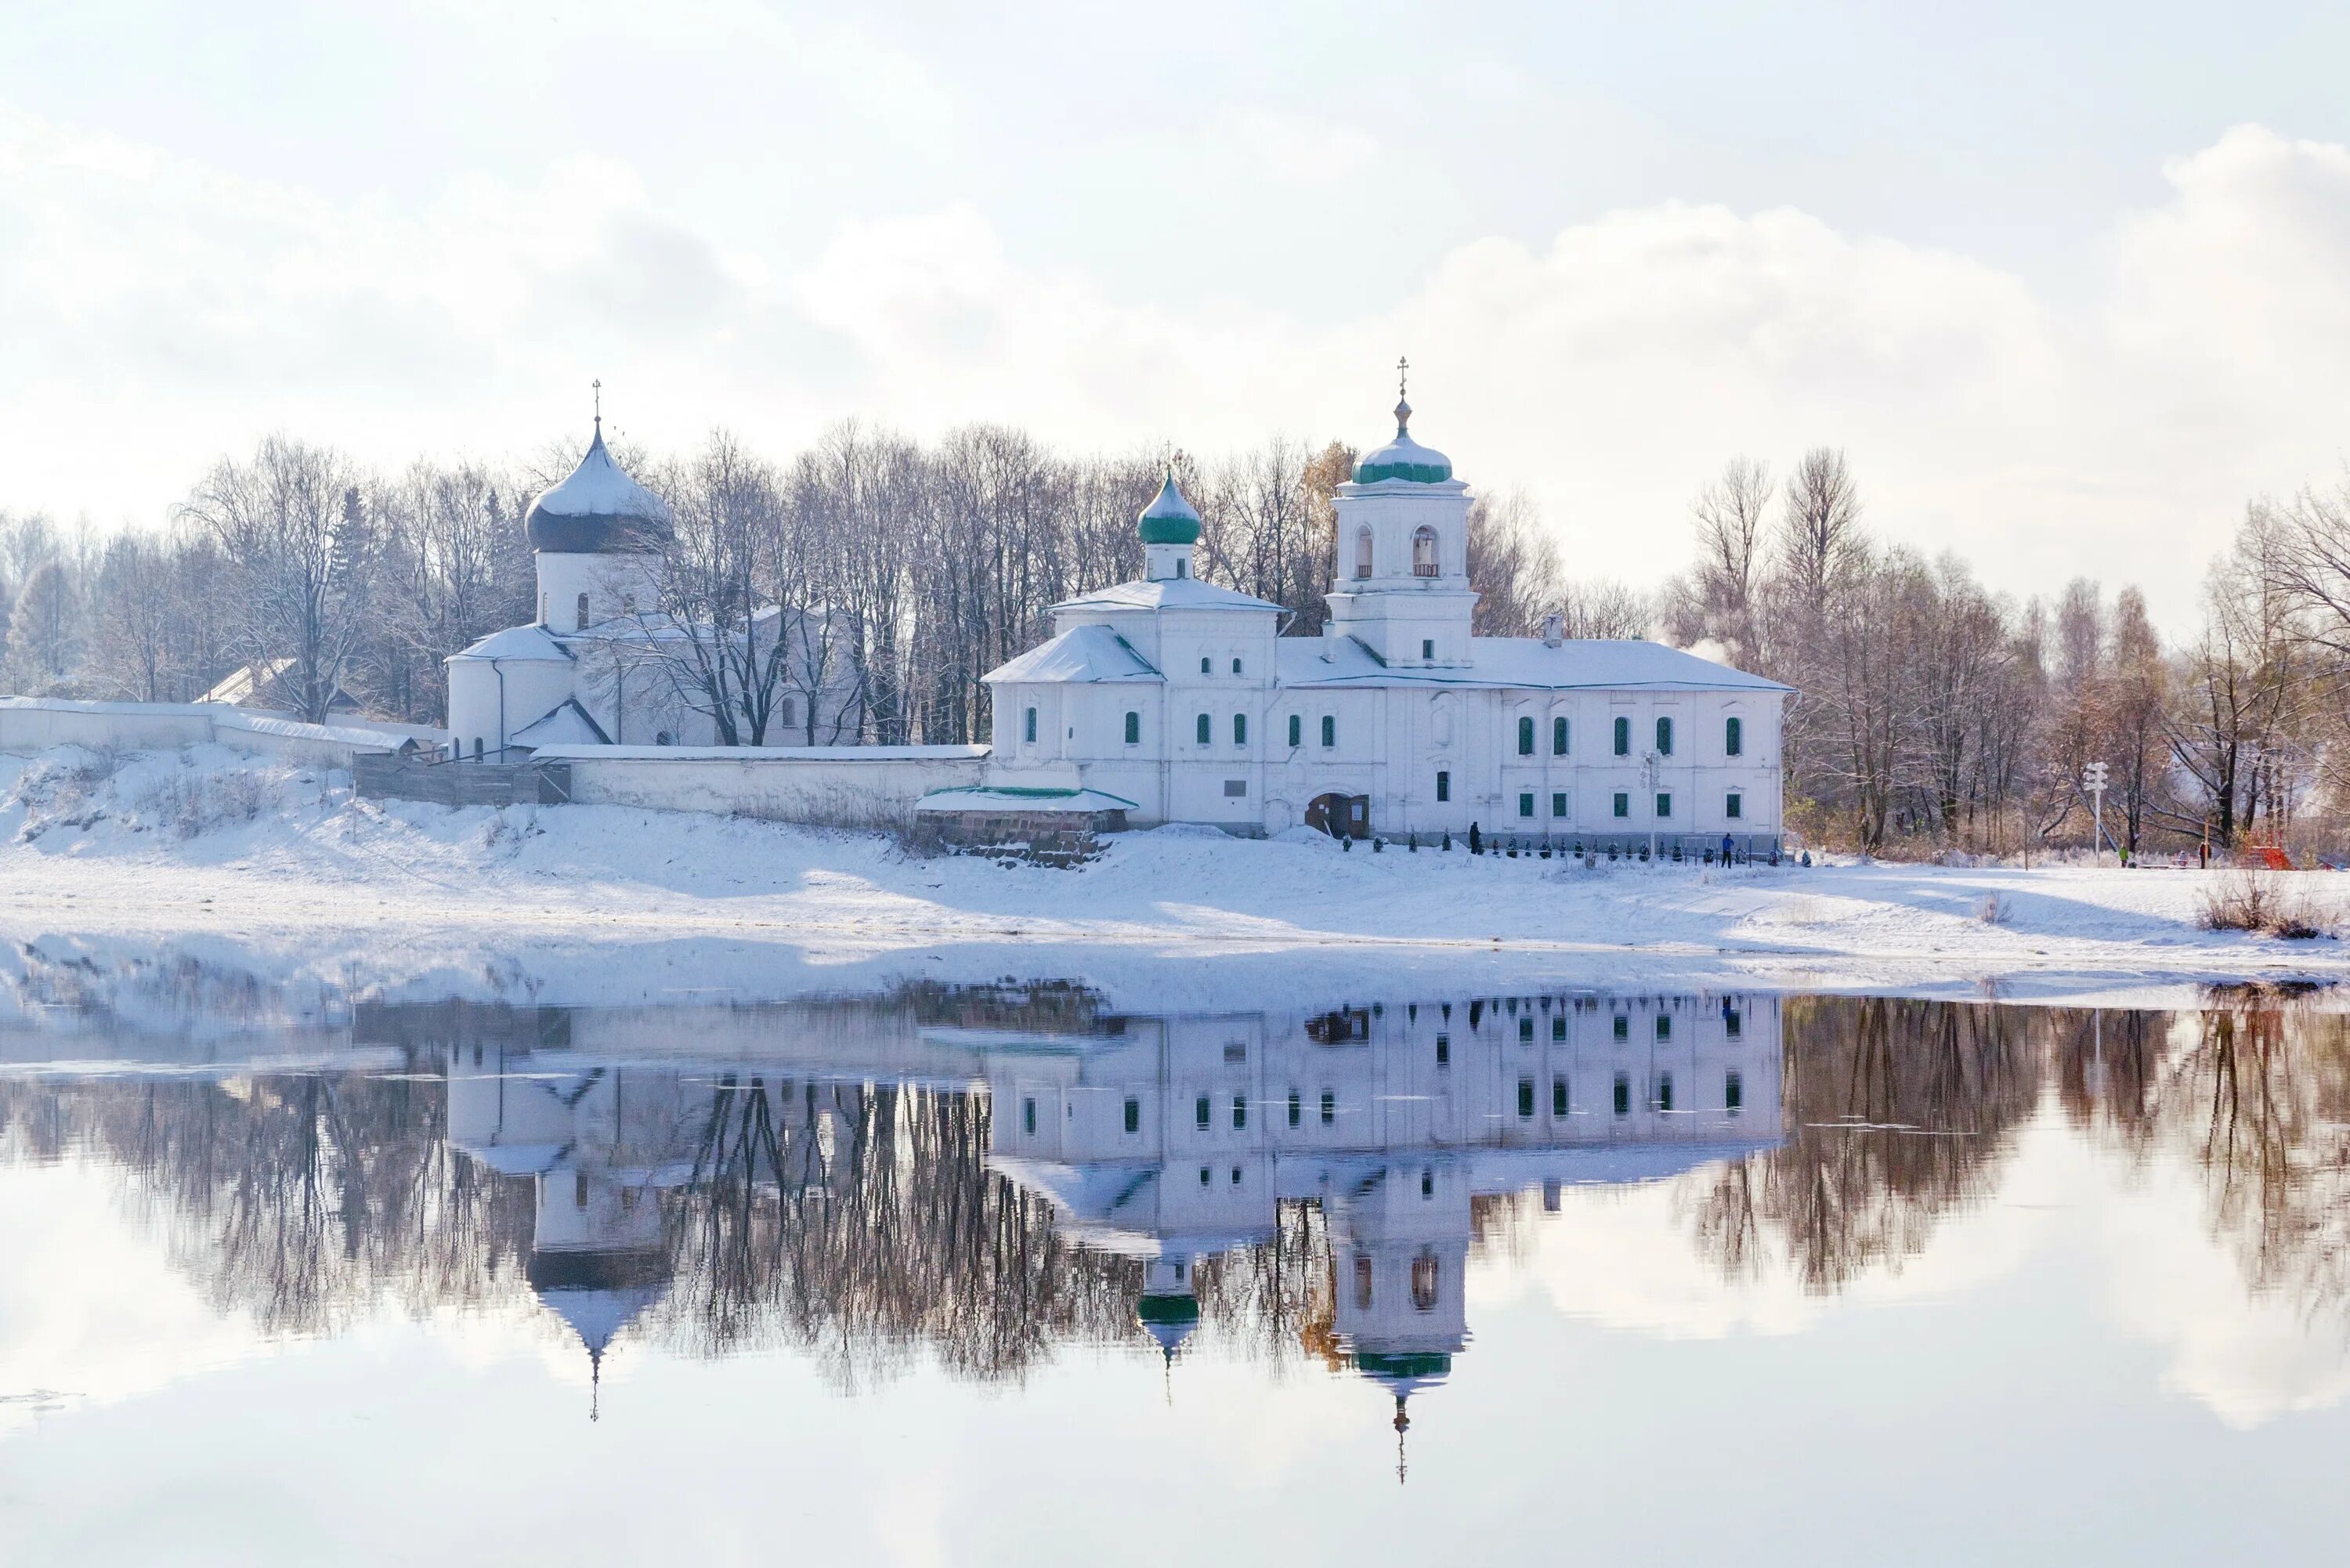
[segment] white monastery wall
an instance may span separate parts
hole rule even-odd
[[[536,751],[538,760],[569,764],[574,802],[701,812],[845,827],[894,827],[910,824],[914,804],[931,790],[978,784],[986,768],[987,747],[949,746],[774,748],[549,747]]]
[[[221,704],[148,704],[0,697],[0,753],[26,755],[57,746],[78,745],[95,750],[164,750],[210,742],[249,753],[328,766],[347,766],[357,753],[390,753],[412,735],[425,744],[438,744],[442,732],[424,727],[367,722],[314,726],[271,712]]]

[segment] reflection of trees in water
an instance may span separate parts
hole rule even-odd
[[[2201,1175],[2211,1233],[2233,1250],[2249,1289],[2286,1296],[2308,1317],[2338,1315],[2350,1331],[2350,1017],[2317,1010],[2303,999],[2266,990],[2238,988],[2212,993],[2208,1008],[2159,1033],[2141,1085],[2127,1089],[2110,1078],[2101,1105],[2119,1139],[2143,1162],[2165,1156],[2184,1160]],[[2101,1056],[2113,1059],[2112,1023],[2108,1014]]]
[[[0,1081],[0,1123],[6,1142],[42,1160],[84,1149],[130,1176],[130,1198],[163,1237],[173,1264],[197,1282],[216,1309],[246,1311],[266,1333],[330,1332],[359,1310],[389,1299],[414,1311],[481,1302],[511,1291],[530,1236],[532,1207],[528,1186],[499,1182],[451,1158],[444,1140],[445,1096],[439,1081],[405,1074],[263,1075],[224,1079],[188,1076]]]
[[[2039,1095],[2047,1013],[2020,1008],[1874,998],[1816,998],[1790,1001],[1784,1008],[1783,1102],[1787,1135],[1781,1147],[1733,1162],[1702,1192],[1694,1208],[1700,1248],[1732,1275],[1759,1272],[1781,1251],[1808,1290],[1832,1293],[1873,1267],[1896,1265],[1921,1250],[1944,1215],[1987,1194]]]

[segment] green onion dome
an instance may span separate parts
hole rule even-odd
[[[1159,493],[1139,514],[1137,526],[1142,542],[1147,545],[1196,545],[1203,524],[1199,512],[1184,498],[1170,468]]]
[[[1359,484],[1398,480],[1424,483],[1442,483],[1452,479],[1452,468],[1448,457],[1414,441],[1408,433],[1408,422],[1412,410],[1408,401],[1399,401],[1395,410],[1398,421],[1397,436],[1388,443],[1365,455],[1357,464],[1353,479]]]

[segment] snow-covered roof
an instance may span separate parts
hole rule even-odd
[[[1556,690],[1686,691],[1786,692],[1792,688],[1649,640],[1565,640],[1554,648],[1539,639],[1472,638],[1471,664],[1462,668],[1387,667],[1356,639],[1294,638],[1276,640],[1279,679],[1284,687],[1412,686]]]
[[[1052,610],[1186,609],[1226,609],[1277,612],[1284,607],[1190,577],[1133,581],[1097,590],[1050,607]]]
[[[922,796],[915,806],[916,812],[941,813],[1018,811],[1026,813],[1087,814],[1105,811],[1139,809],[1138,803],[1095,789],[1024,788],[1002,786],[969,786],[935,790]]]
[[[543,627],[535,624],[511,628],[486,636],[456,654],[450,656],[451,660],[477,659],[566,661],[574,658],[561,642]]]
[[[553,710],[512,734],[512,743],[531,747],[558,744],[609,744],[610,738],[576,699],[567,699]]]
[[[589,447],[571,474],[538,495],[526,516],[526,530],[534,549],[554,553],[652,552],[660,550],[672,535],[672,517],[668,504],[632,479],[612,460],[601,435],[599,421]]]
[[[1415,441],[1408,432],[1408,423],[1412,410],[1408,401],[1400,400],[1394,410],[1398,422],[1397,434],[1389,442],[1364,455],[1357,463],[1353,475],[1354,483],[1366,484],[1392,481],[1404,481],[1418,483],[1441,483],[1452,481],[1452,468],[1449,457]]]
[[[1107,626],[1089,624],[1076,627],[1010,660],[982,678],[986,683],[1087,683],[1159,680],[1164,678],[1121,637]]]

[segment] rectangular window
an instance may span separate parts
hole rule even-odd
[[[1450,1066],[1450,1040],[1448,1034],[1440,1033],[1436,1036],[1435,1044],[1436,1064],[1440,1067]]]
[[[1733,1116],[1742,1109],[1742,1076],[1738,1071],[1730,1071],[1725,1075],[1724,1090],[1724,1107]]]
[[[1223,793],[1226,798],[1244,798],[1248,793],[1245,780],[1225,780],[1223,785]]]
[[[1247,741],[1247,715],[1235,713],[1232,718],[1232,737],[1234,745],[1244,745]]]
[[[1140,1114],[1139,1098],[1128,1097],[1124,1102],[1124,1129],[1128,1135],[1139,1132]]]
[[[1195,730],[1197,744],[1202,746],[1211,745],[1211,717],[1205,713],[1201,713],[1197,716]]]
[[[1534,1021],[1530,1014],[1520,1019],[1518,1033],[1521,1045],[1530,1044],[1534,1039]]]
[[[1553,792],[1551,798],[1551,815],[1553,818],[1565,818],[1569,815],[1568,806],[1568,794],[1565,792]]]
[[[1294,749],[1302,745],[1302,716],[1295,714],[1288,716],[1287,728],[1287,744]]]
[[[1233,1096],[1232,1102],[1232,1125],[1234,1130],[1244,1130],[1247,1124],[1247,1102],[1243,1096]]]
[[[1669,1073],[1659,1075],[1656,1100],[1657,1109],[1669,1113],[1674,1107],[1673,1091],[1674,1087],[1672,1076]]]
[[[1655,801],[1655,815],[1660,819],[1669,818],[1672,814],[1672,795],[1669,793],[1658,793]]]
[[[1139,745],[1140,739],[1140,719],[1139,711],[1130,711],[1126,712],[1124,723],[1124,739],[1126,745]]]
[[[1450,798],[1450,778],[1449,772],[1440,771],[1436,776],[1436,798],[1439,803],[1448,802]]]
[[[1534,721],[1530,717],[1521,717],[1518,722],[1517,733],[1517,752],[1521,756],[1531,756],[1534,750]]]
[[[1612,1034],[1614,1040],[1620,1043],[1628,1041],[1629,1033],[1629,1015],[1618,1013],[1613,1017]]]
[[[1553,754],[1562,756],[1568,754],[1570,732],[1568,719],[1563,716],[1554,718],[1552,731],[1552,743]]]
[[[1613,729],[1614,754],[1620,756],[1628,755],[1630,740],[1630,721],[1627,715],[1615,717]]]
[[[1038,726],[1037,720],[1038,716],[1036,708],[1031,707],[1024,710],[1024,741],[1032,744],[1036,741]]]
[[[1562,1012],[1552,1019],[1551,1039],[1555,1042],[1565,1042],[1567,1036],[1567,1018],[1565,1012]]]
[[[1742,796],[1740,793],[1732,792],[1726,796],[1726,816],[1731,819],[1742,819]]]
[[[1532,818],[1534,815],[1534,794],[1531,792],[1522,792],[1518,797],[1518,815],[1522,818]]]
[[[1725,754],[1731,757],[1742,755],[1742,719],[1734,716],[1725,719]]]
[[[1335,1096],[1333,1092],[1326,1089],[1321,1093],[1319,1099],[1319,1116],[1321,1124],[1326,1127],[1335,1124]]]
[[[1523,1077],[1518,1080],[1517,1090],[1517,1112],[1520,1119],[1532,1119],[1535,1111],[1535,1085],[1533,1077]]]
[[[1564,1076],[1555,1076],[1552,1082],[1552,1116],[1556,1118],[1565,1118],[1570,1113],[1569,1081]]]
[[[1629,797],[1627,793],[1619,792],[1613,794],[1613,815],[1617,818],[1628,818],[1629,812],[1628,805]]]
[[[1025,1136],[1033,1137],[1036,1130],[1036,1105],[1034,1097],[1026,1097],[1023,1103],[1023,1129]]]
[[[1742,1038],[1742,1014],[1739,1009],[1725,1007],[1723,1016],[1726,1037],[1732,1042]]]
[[[1435,645],[1433,639],[1423,639],[1421,656],[1424,661],[1432,662],[1435,658]]]
[[[1298,1091],[1293,1088],[1289,1093],[1287,1100],[1287,1125],[1293,1128],[1300,1126],[1302,1115],[1302,1096]]]
[[[1669,717],[1660,716],[1655,721],[1656,751],[1662,756],[1671,756],[1673,749],[1673,720]]]
[[[1628,1116],[1630,1109],[1630,1098],[1628,1075],[1620,1072],[1613,1077],[1613,1106],[1615,1115],[1618,1116]]]
[[[1195,1124],[1198,1130],[1206,1131],[1210,1126],[1211,1118],[1211,1107],[1209,1096],[1201,1095],[1197,1097],[1195,1104]]]
[[[1335,748],[1336,741],[1336,721],[1334,715],[1325,715],[1321,718],[1320,730],[1320,745],[1326,749]]]
[[[1659,1043],[1669,1042],[1671,1037],[1671,1020],[1669,1015],[1661,1013],[1654,1019],[1654,1037]]]

